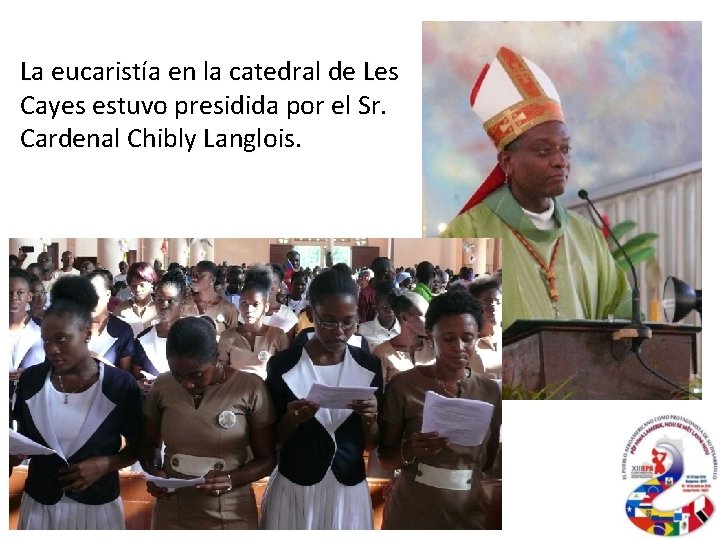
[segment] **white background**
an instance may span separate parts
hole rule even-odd
[[[278,236],[419,237],[422,223],[421,132],[421,25],[423,20],[584,20],[705,19],[706,13],[695,1],[639,3],[603,1],[595,11],[523,0],[509,3],[445,2],[367,2],[347,3],[293,2],[176,2],[158,5],[150,2],[4,2],[2,9],[2,84],[0,88],[3,224],[8,237],[273,237]],[[692,402],[505,402],[503,435],[504,500],[503,531],[481,533],[488,538],[649,538],[626,520],[623,509],[626,495],[620,475],[623,448],[636,426],[661,414],[681,414],[702,426],[720,449],[720,424],[718,417],[717,318],[714,311],[715,286],[707,272],[703,342],[705,400]],[[106,126],[173,127],[179,125],[169,118],[95,119],[91,116],[51,120],[24,116],[18,102],[27,94],[57,99],[128,98],[218,98],[239,93],[256,95],[264,92],[279,99],[338,99],[346,94],[377,96],[387,108],[384,116],[309,117],[304,119],[240,120],[243,124],[296,132],[302,149],[246,153],[233,150],[119,149],[114,151],[78,149],[28,150],[19,146],[19,133],[26,127],[48,130],[70,126],[81,131],[103,131]],[[277,82],[267,86],[239,83],[101,82],[65,83],[20,81],[21,60],[46,68],[56,65],[102,65],[148,61],[148,65],[201,65],[205,58],[220,66],[320,62],[325,69],[338,60],[357,67],[365,63],[398,67],[399,81],[332,83],[323,72],[323,82]],[[704,57],[710,60],[704,75],[706,133],[714,142],[716,22],[703,21]],[[188,129],[233,130],[235,118],[203,117],[181,123]],[[717,167],[713,151],[704,164],[706,202],[714,199]],[[719,515],[692,538],[717,538]],[[705,208],[704,236],[709,239],[715,222]],[[705,266],[716,262],[712,249],[706,249]],[[715,488],[714,506],[720,506],[720,496]]]

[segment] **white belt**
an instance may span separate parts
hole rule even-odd
[[[223,470],[225,466],[225,460],[213,457],[203,457],[187,455],[178,453],[171,456],[170,461],[173,470],[185,475],[198,477],[203,476],[211,470]]]
[[[456,470],[440,468],[422,463],[418,463],[417,468],[416,482],[443,489],[458,490],[464,491],[470,489],[473,470],[469,469]]]

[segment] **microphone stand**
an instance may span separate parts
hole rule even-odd
[[[613,240],[620,250],[631,269],[633,277],[632,296],[632,310],[631,323],[624,328],[613,333],[613,339],[616,340],[627,338],[631,338],[632,351],[637,355],[644,340],[652,337],[652,332],[650,328],[643,324],[641,318],[640,299],[640,295],[636,270],[634,265],[622,246],[609,227],[608,228],[609,233]],[[589,197],[586,190],[580,190],[577,195],[587,202],[602,224],[607,225]]]

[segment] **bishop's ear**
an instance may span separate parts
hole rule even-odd
[[[504,173],[507,178],[511,178],[513,165],[512,164],[512,153],[506,150],[498,152],[497,159],[499,164]]]

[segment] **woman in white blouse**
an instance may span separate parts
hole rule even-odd
[[[154,303],[157,314],[157,323],[140,333],[135,341],[135,349],[132,361],[132,373],[139,381],[141,389],[146,392],[158,375],[169,370],[166,354],[166,348],[167,338],[170,328],[180,319],[187,286],[184,273],[179,268],[165,272],[160,280],[154,294]]]

